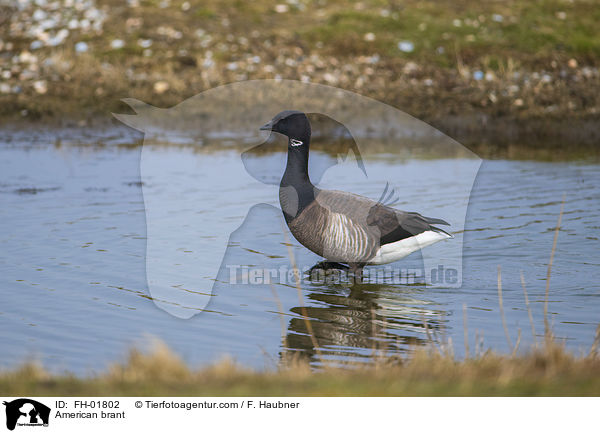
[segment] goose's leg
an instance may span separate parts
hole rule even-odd
[[[349,268],[348,266],[341,263],[329,261],[325,260],[318,263],[313,266],[309,271],[309,273],[312,273],[314,269],[315,270],[321,269],[324,270],[337,269],[344,270],[348,270]]]
[[[350,271],[353,273],[355,282],[362,282],[362,278],[363,276],[362,274],[365,263],[349,263]]]
[[[335,270],[342,270],[347,271],[349,267],[341,263],[329,261],[325,260],[314,265],[308,272],[310,280],[314,282],[323,282],[336,283],[340,281],[339,273]]]

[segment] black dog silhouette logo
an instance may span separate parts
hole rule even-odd
[[[22,426],[48,426],[50,413],[51,409],[45,405],[34,400],[25,398],[21,398],[8,402],[2,402],[6,407],[6,425],[9,430],[14,430],[17,425]]]

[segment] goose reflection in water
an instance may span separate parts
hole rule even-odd
[[[363,284],[353,284],[345,280],[343,271],[333,270],[329,272],[341,272],[339,282],[331,283],[328,279],[317,281],[306,272],[314,262],[316,256],[299,245],[292,244],[293,255],[298,268],[302,272],[300,280],[302,303],[298,300],[298,291],[290,264],[288,247],[290,236],[284,234],[285,224],[280,210],[271,205],[261,204],[252,207],[242,226],[231,235],[228,249],[213,290],[208,310],[221,314],[228,325],[222,331],[231,333],[231,337],[220,341],[220,346],[224,352],[235,352],[238,345],[244,345],[248,350],[282,344],[269,353],[279,353],[280,358],[285,359],[290,355],[303,357],[313,364],[318,364],[317,347],[325,359],[340,363],[365,360],[372,355],[375,348],[380,354],[393,355],[407,353],[415,346],[426,344],[428,338],[426,326],[432,338],[445,334],[448,313],[443,305],[433,301],[435,295],[421,283],[397,283],[393,277],[366,279]],[[413,256],[407,265],[407,269],[416,269],[421,261],[418,256]],[[307,330],[306,320],[310,321],[317,348]]]
[[[447,314],[441,307],[427,300],[423,285],[357,284],[347,287],[341,285],[330,287],[323,285],[309,287],[312,292],[306,296],[311,304],[303,308],[299,306],[290,309],[297,315],[290,320],[285,339],[286,348],[280,355],[300,354],[307,357],[312,362],[318,361],[317,352],[312,339],[307,330],[304,314],[310,322],[314,338],[324,360],[345,362],[349,361],[358,362],[371,359],[375,352],[389,355],[403,353],[427,342],[427,333],[438,335],[444,331],[444,321]]]

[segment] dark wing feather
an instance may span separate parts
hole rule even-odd
[[[380,241],[380,245],[384,245],[408,238],[427,231],[433,231],[446,233],[445,231],[434,226],[431,224],[439,224],[450,225],[445,221],[440,219],[425,217],[418,213],[400,211],[378,203],[370,209],[367,219],[367,223],[372,226],[376,226],[381,234]]]

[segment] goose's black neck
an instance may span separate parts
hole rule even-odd
[[[293,193],[298,197],[297,205],[294,209],[285,207],[282,201],[282,207],[285,217],[288,222],[299,214],[309,205],[315,200],[315,188],[310,180],[308,170],[309,148],[310,136],[299,139],[289,139],[288,144],[288,156],[286,169],[280,184],[281,191],[280,198],[282,192],[286,195]]]
[[[301,186],[307,183],[310,184],[310,180],[308,172],[309,144],[308,140],[302,142],[302,144],[297,144],[300,140],[289,139],[288,146],[288,156],[286,169],[281,184],[286,186],[290,185],[295,186]]]

